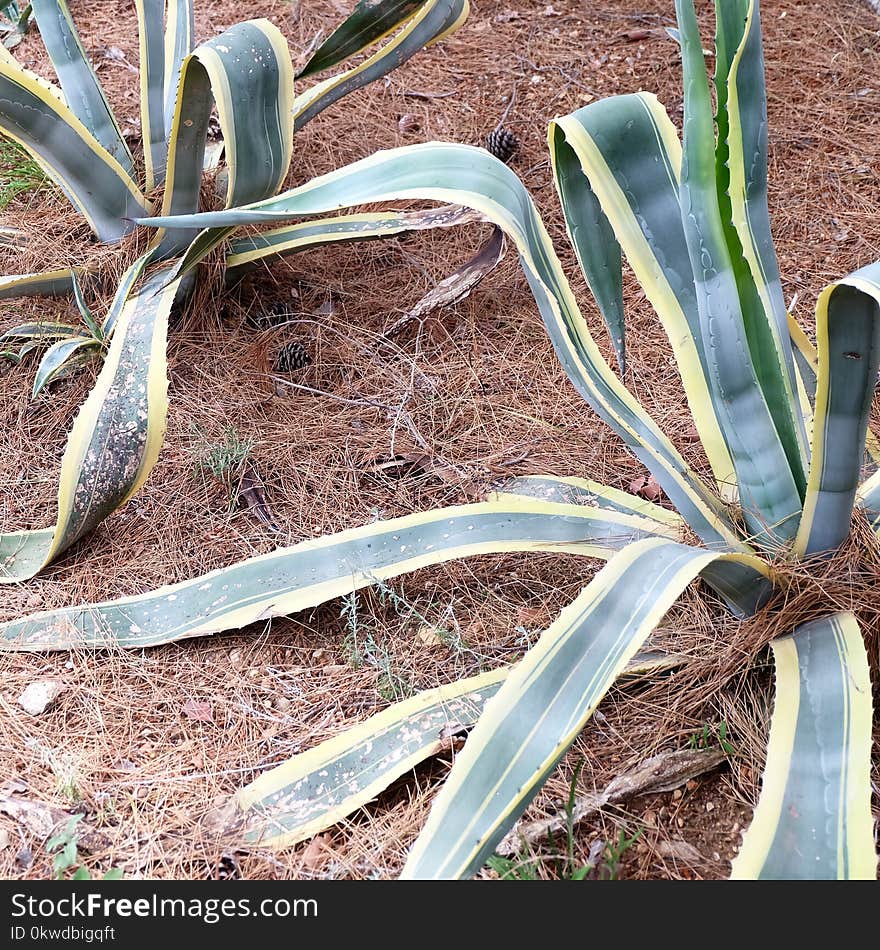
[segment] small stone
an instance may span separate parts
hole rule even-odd
[[[398,128],[401,135],[406,135],[416,131],[420,128],[420,119],[416,116],[410,113],[406,113],[400,117],[398,124]]]
[[[681,798],[683,793],[682,794],[682,789],[678,788],[673,791],[672,796],[673,800],[677,800]]]
[[[228,657],[231,664],[236,665],[240,665],[242,661],[243,657],[241,649],[234,649],[229,652]]]
[[[444,645],[444,641],[438,632],[436,627],[430,624],[422,624],[416,634],[419,641],[428,647],[440,647]]]
[[[27,686],[19,698],[18,702],[27,713],[33,716],[41,715],[66,688],[62,680],[54,678],[34,681]]]
[[[9,846],[10,840],[8,831],[5,829],[0,829],[0,850],[5,850]]]
[[[715,807],[714,803],[711,802],[707,802],[705,807],[707,812],[711,812]]]

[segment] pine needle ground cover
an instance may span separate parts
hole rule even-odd
[[[27,590],[4,592],[5,616],[131,593],[273,548],[278,540],[245,512],[232,510],[196,463],[234,427],[261,475],[287,542],[370,520],[467,500],[500,475],[580,470],[625,489],[646,473],[590,418],[559,372],[512,261],[469,301],[387,355],[377,344],[380,334],[461,252],[440,235],[296,262],[286,282],[275,272],[244,287],[225,313],[184,328],[172,352],[172,415],[165,455],[144,493]],[[209,874],[221,861],[197,826],[203,802],[376,710],[401,691],[425,688],[515,656],[582,584],[581,568],[546,555],[528,562],[507,556],[427,572],[397,586],[397,597],[364,594],[344,612],[336,605],[238,637],[151,651],[143,657],[8,658],[9,774],[23,773],[34,796],[59,801],[58,774],[74,769],[77,789],[108,833],[107,853],[95,855],[96,865],[128,859],[134,873]],[[583,17],[564,2],[536,30],[534,10],[480,3],[470,24],[439,51],[364,98],[421,122],[363,128],[367,113],[323,117],[319,146],[302,149],[320,172],[381,147],[434,138],[480,143],[517,92],[509,120],[522,142],[517,168],[541,206],[555,239],[563,237],[545,162],[543,130],[548,119],[599,96],[643,87],[658,91],[674,119],[679,95],[676,49],[641,5]],[[534,806],[555,812],[580,759],[579,786],[590,791],[646,753],[645,736],[659,749],[729,732],[732,771],[718,783],[607,814],[578,832],[584,859],[594,842],[643,831],[623,858],[624,874],[722,875],[738,841],[737,799],[753,802],[763,744],[749,734],[767,725],[762,693],[735,676],[744,656],[757,652],[772,632],[738,627],[692,597],[680,604],[666,626],[689,632],[674,645],[694,658],[693,689],[670,715],[654,693],[629,690],[613,695],[575,749],[566,774]],[[764,9],[771,97],[773,210],[787,291],[811,302],[822,284],[876,258],[870,81],[875,21],[841,3],[819,18],[804,4],[796,36],[771,2]],[[310,849],[239,858],[245,876],[395,874],[425,808],[410,787]],[[7,518],[22,527],[47,523],[55,477],[46,464],[45,446],[58,446],[86,384],[75,380],[36,410],[9,373],[4,411]],[[688,457],[689,427],[668,353],[647,308],[635,311],[629,359],[638,394]],[[308,344],[315,362],[279,395],[268,369],[285,336],[248,332],[245,317],[268,296],[289,302],[291,329]],[[14,701],[27,681],[58,674],[70,687],[44,719],[23,721]],[[18,206],[21,214],[41,214],[48,240],[62,241],[66,224],[48,195]],[[659,846],[667,839],[691,841],[706,862],[695,869]],[[312,38],[317,4],[284,34]],[[442,758],[423,770],[425,795],[445,773]],[[423,100],[413,93],[446,93],[463,83],[469,95]],[[7,848],[10,873],[42,874],[38,863],[19,870]],[[350,646],[358,616],[367,652]],[[504,54],[486,61],[487,30]],[[709,815],[718,833],[705,839],[699,815]],[[554,861],[538,861],[539,875],[558,874]]]

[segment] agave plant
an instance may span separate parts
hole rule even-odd
[[[217,244],[220,229],[325,213],[354,204],[416,197],[477,208],[513,241],[551,341],[571,381],[593,409],[655,476],[677,512],[579,476],[515,478],[487,501],[380,522],[276,551],[185,582],[118,600],[39,613],[0,626],[6,650],[36,650],[116,646],[141,647],[243,626],[263,618],[287,614],[426,565],[481,553],[554,551],[609,560],[515,666],[411,698],[257,779],[233,798],[220,823],[242,845],[283,847],[307,837],[358,807],[439,745],[446,722],[476,723],[410,854],[404,878],[458,878],[474,875],[550,774],[612,684],[634,663],[648,636],[687,585],[699,576],[737,616],[749,617],[770,600],[782,574],[773,565],[830,552],[848,537],[855,504],[880,527],[880,476],[860,484],[871,399],[880,359],[880,264],[871,265],[825,288],[816,307],[816,352],[786,313],[767,211],[767,122],[758,0],[715,0],[715,116],[693,0],[676,0],[685,92],[683,141],[656,98],[643,92],[599,101],[550,124],[549,139],[554,177],[577,258],[609,327],[621,367],[626,363],[621,262],[624,253],[670,339],[712,474],[709,482],[694,472],[604,358],[589,330],[532,199],[514,173],[480,149],[435,143],[383,152],[269,199],[215,213],[145,219],[139,223],[171,231],[202,228],[177,267],[184,274]],[[755,816],[733,867],[738,877],[875,877],[876,867],[870,800],[871,690],[865,641],[853,614],[832,612],[772,642],[777,674],[766,769]]]
[[[86,55],[65,0],[35,0],[31,8],[60,83],[60,89],[21,67],[5,47],[0,46],[0,133],[18,142],[56,184],[101,242],[120,246],[114,273],[124,272],[107,313],[100,321],[87,304],[81,285],[83,267],[0,277],[0,297],[73,294],[84,324],[78,327],[56,322],[32,322],[16,326],[0,336],[0,355],[17,362],[35,348],[49,344],[35,374],[33,394],[94,356],[104,356],[104,366],[72,429],[62,465],[57,525],[47,529],[0,534],[0,583],[28,579],[135,493],[153,468],[163,439],[167,410],[165,348],[169,310],[191,290],[196,274],[178,272],[176,259],[197,233],[187,228],[152,231],[148,251],[132,261],[134,243],[126,240],[153,209],[152,194],[161,187],[161,213],[167,217],[197,212],[205,164],[214,164],[217,199],[227,208],[275,195],[289,173],[294,131],[349,93],[387,74],[425,46],[453,32],[467,17],[469,0],[360,0],[349,17],[320,45],[297,76],[306,77],[328,70],[391,34],[378,51],[294,96],[294,72],[286,39],[270,21],[261,18],[240,23],[196,47],[191,0],[136,0],[140,47],[140,104],[143,162],[133,155]],[[463,208],[417,213],[347,215],[280,228],[258,236],[231,241],[224,248],[227,280],[234,280],[254,264],[321,244],[388,236],[415,229],[450,226],[469,219]],[[225,158],[206,161],[207,125],[216,106]],[[227,237],[229,228],[212,231],[215,242]]]

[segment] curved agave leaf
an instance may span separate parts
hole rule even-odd
[[[167,150],[164,113],[165,109],[165,35],[164,24],[165,0],[135,0],[138,25],[139,49],[140,112],[146,176],[146,191],[149,192],[164,181]],[[171,28],[173,33],[174,25],[172,20]]]
[[[412,767],[451,746],[453,736],[463,733],[478,721],[487,700],[497,692],[510,670],[502,668],[417,694],[411,698],[392,705],[354,727],[264,773],[236,793],[227,804],[206,816],[205,825],[216,838],[233,839],[239,847],[281,849],[296,844],[335,824],[362,807]],[[676,663],[676,659],[650,650],[636,654],[623,671],[621,676],[668,668]]]
[[[685,525],[681,516],[648,500],[591,480],[574,477],[562,477],[543,475],[513,477],[501,483],[493,494],[492,498],[503,498],[511,495],[519,497],[532,497],[556,503],[581,504],[638,515],[683,530]]]
[[[802,518],[794,549],[798,556],[828,551],[838,546],[849,535],[852,511],[860,479],[872,399],[880,365],[880,262],[876,262],[825,288],[817,304],[817,336],[819,363],[813,431],[813,454]]]
[[[64,323],[46,321],[20,324],[0,334],[0,343],[9,340],[24,340],[41,342],[71,337],[82,336],[81,329]]]
[[[771,642],[776,668],[776,696],[760,798],[753,819],[732,868],[733,879],[877,879],[877,857],[873,844],[873,820],[871,809],[872,700],[868,660],[859,624],[851,613],[840,613],[800,626],[793,634]]]
[[[83,404],[71,430],[62,462],[58,499],[59,516],[55,527],[33,531],[19,531],[0,535],[0,583],[15,583],[31,577],[125,502],[141,487],[157,458],[164,432],[167,407],[167,379],[165,371],[165,344],[168,314],[177,289],[175,284],[167,285],[167,274],[161,270],[150,277],[139,291],[128,297],[105,362],[92,391]]]
[[[151,256],[147,254],[139,258],[125,270],[121,278],[109,310],[101,326],[101,332],[104,339],[109,339],[112,335],[136,282],[140,279],[147,265],[151,260]]]
[[[292,150],[292,94],[293,70],[285,38],[270,21],[263,19],[238,23],[216,38],[202,44],[182,61],[178,96],[171,129],[163,215],[186,215],[198,210],[208,121],[215,100],[225,145],[228,176],[226,207],[256,201],[274,194],[287,176]],[[198,232],[162,233],[157,237],[157,255],[161,257],[177,256],[188,245]]]
[[[171,138],[176,105],[180,95],[180,78],[184,62],[195,46],[194,13],[192,0],[166,0],[167,16],[167,24],[164,36],[164,128],[166,140]]]
[[[100,325],[94,316],[86,301],[79,281],[74,273],[72,279],[75,303],[86,326],[94,339],[100,343],[103,339],[103,332]]]
[[[294,103],[295,127],[297,131],[323,110],[348,94],[384,76],[401,65],[426,46],[442,39],[458,29],[468,16],[469,8],[468,0],[424,0],[411,16],[402,30],[388,43],[359,65],[338,75],[324,80],[297,97]]]
[[[124,167],[108,153],[66,105],[36,77],[14,64],[0,58],[0,130],[23,146],[42,169],[56,183],[102,241],[109,243],[117,241],[135,227],[132,219],[149,213],[151,207],[131,179]]]
[[[681,192],[682,218],[694,276],[712,398],[734,465],[744,516],[751,531],[764,542],[777,543],[794,537],[801,509],[803,476],[799,446],[778,430],[752,364],[736,280],[716,192],[713,113],[693,0],[675,0],[682,42],[685,106]]]
[[[258,262],[330,243],[389,237],[409,232],[464,225],[485,220],[483,216],[473,210],[455,205],[449,205],[441,208],[430,208],[413,212],[386,212],[353,214],[300,223],[242,237],[231,241],[226,259],[227,278],[235,279]],[[174,272],[181,277],[191,271],[187,255]]]
[[[591,201],[585,196],[594,194],[630,265],[658,315],[672,347],[693,418],[720,490],[727,497],[735,497],[737,479],[710,393],[708,368],[690,258],[684,231],[679,200],[681,148],[675,127],[654,95],[641,93],[605,99],[551,123],[549,137],[554,173],[569,232],[594,293],[607,267],[615,274],[618,267],[610,246],[611,262],[589,261],[601,253],[594,246],[605,238],[592,232],[590,214]],[[622,320],[616,327],[623,340]],[[617,282],[617,276],[607,276],[608,281]]]
[[[37,370],[32,389],[32,397],[36,397],[48,384],[68,374],[72,368],[82,357],[96,355],[101,349],[101,344],[91,337],[76,336],[72,338],[59,340],[51,345],[43,356]]]
[[[621,374],[625,373],[626,366],[625,311],[624,307],[621,248],[610,223],[579,162],[577,154],[565,139],[563,127],[552,121],[548,136],[555,182],[565,218],[567,231],[582,270],[608,329],[617,358]]]
[[[134,597],[41,613],[0,625],[0,650],[46,650],[114,645],[138,648],[245,626],[251,622],[306,609],[382,580],[459,557],[510,551],[559,551],[600,558],[637,537],[677,534],[669,526],[621,513],[521,499],[457,506],[380,522],[280,549],[189,580]]]
[[[716,0],[716,74],[718,141],[716,160],[716,188],[741,301],[745,328],[756,373],[799,485],[805,482],[808,448],[805,424],[793,395],[796,391],[793,358],[779,268],[771,232],[768,202],[768,130],[763,52],[758,0]],[[795,456],[793,442],[799,450]]]
[[[374,42],[394,31],[414,13],[427,0],[358,0],[353,11],[318,48],[305,65],[297,74],[297,78],[304,78],[330,68],[365,49]]]
[[[143,218],[137,223],[168,228],[217,227],[279,221],[298,216],[320,214],[355,204],[413,198],[456,203],[475,208],[505,232],[520,253],[520,260],[558,356],[577,390],[652,472],[684,518],[705,542],[741,550],[748,548],[738,538],[721,505],[690,469],[663,433],[605,362],[577,305],[547,232],[525,188],[512,171],[484,150],[462,145],[431,143],[385,151],[321,177],[279,196],[241,208],[175,218]],[[191,247],[185,258],[191,266],[217,244],[210,232],[203,233]]]
[[[67,294],[73,290],[73,281],[72,272],[81,275],[86,272],[81,268],[67,268],[56,270],[29,274],[0,277],[0,300],[17,297],[36,296],[59,296]]]
[[[648,539],[631,545],[614,557],[548,629],[515,668],[492,699],[456,761],[447,782],[435,800],[428,821],[412,849],[401,877],[408,879],[442,879],[471,877],[526,807],[576,737],[610,687],[687,585],[701,572],[719,575],[732,568],[739,584],[747,571],[755,590],[763,588],[767,568],[758,558],[741,555],[720,555],[662,539]]]
[[[60,82],[67,105],[105,150],[113,156],[133,181],[135,177],[133,160],[111,108],[83,48],[66,0],[30,0],[41,36]]]
[[[508,674],[506,667],[426,691],[389,707],[361,724],[268,771],[237,792],[229,804],[206,819],[213,835],[234,836],[241,846],[280,849],[300,842],[335,824],[371,800],[411,768],[450,745],[452,736],[472,725],[480,717],[486,701],[495,694]]]

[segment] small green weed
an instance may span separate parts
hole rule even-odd
[[[529,881],[538,880],[537,869],[537,860],[525,861],[513,858],[503,857],[494,853],[487,861],[487,866],[498,875],[500,880],[512,880]]]
[[[629,849],[643,834],[643,829],[637,829],[635,833],[627,836],[626,829],[620,828],[616,841],[608,841],[605,845],[602,863],[599,868],[599,878],[606,880],[619,880],[620,866],[625,854]]]
[[[721,720],[717,726],[712,726],[706,722],[703,726],[702,731],[691,736],[688,741],[688,748],[696,750],[709,750],[716,745],[727,755],[733,755],[735,751],[733,746],[728,737],[728,727],[725,720]]]
[[[342,598],[341,617],[345,621],[347,632],[342,645],[347,657],[347,661],[355,670],[365,666],[375,669],[379,675],[377,690],[382,697],[389,701],[398,701],[414,695],[413,684],[395,669],[394,660],[387,648],[377,640],[372,629],[364,626],[360,623],[357,593],[353,592]]]
[[[68,872],[73,869],[71,880],[91,880],[91,873],[85,865],[79,863],[78,847],[79,831],[79,824],[82,819],[82,815],[73,815],[63,829],[46,842],[46,849],[49,854],[55,853],[52,861],[55,880],[62,880],[66,878]],[[118,880],[123,878],[123,871],[118,868],[111,868],[101,876],[101,880]]]
[[[4,209],[18,195],[38,188],[46,182],[46,177],[42,170],[15,141],[0,137],[0,210]]]
[[[230,511],[235,509],[238,501],[238,492],[243,468],[255,444],[252,440],[242,439],[234,427],[228,425],[224,430],[222,443],[210,442],[204,432],[193,425],[193,431],[196,441],[191,453],[194,457],[196,473],[209,476],[224,486]]]

